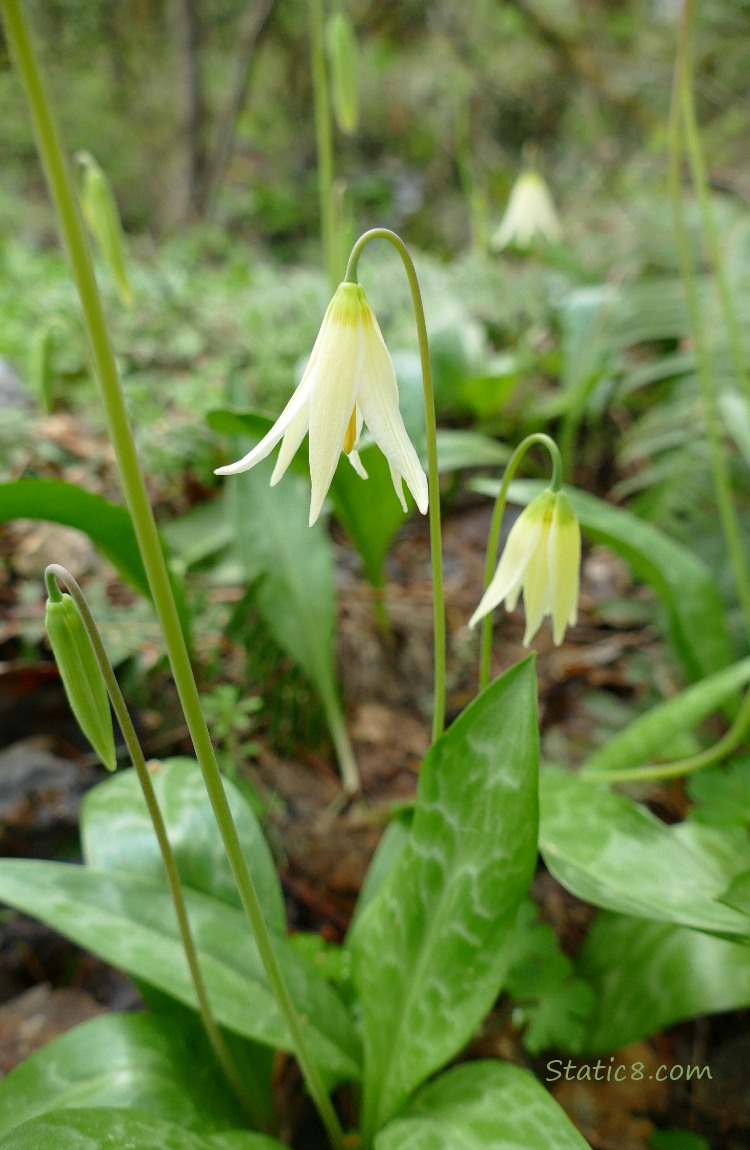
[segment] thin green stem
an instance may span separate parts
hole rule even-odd
[[[339,700],[335,695],[329,695],[327,691],[322,701],[330,734],[334,745],[334,749],[339,766],[344,789],[348,795],[354,795],[361,791],[361,782],[358,764],[349,736]]]
[[[319,200],[323,254],[331,293],[339,283],[340,269],[340,254],[337,241],[337,214],[334,186],[334,167],[333,128],[325,49],[324,9],[322,0],[310,0],[311,52]]]
[[[344,1134],[319,1072],[308,1051],[301,1020],[293,1004],[264,920],[259,898],[240,843],[201,706],[153,514],[129,424],[122,389],[75,191],[19,0],[0,0],[8,43],[22,80],[47,180],[57,210],[81,304],[92,357],[116,457],[122,488],[132,519],[153,601],[162,629],[173,676],[204,781],[245,912],[253,932],[272,992],[277,999],[287,1024],[292,1047],[335,1149],[344,1150]]]
[[[89,638],[116,717],[138,778],[155,832],[176,914],[179,931],[195,991],[201,1020],[216,1057],[249,1119],[254,1122],[257,1116],[244,1084],[214,1018],[191,929],[178,868],[142,749],[121,691],[95,621],[81,588],[71,574],[61,565],[53,564],[46,567],[45,578],[49,598],[56,602],[61,599],[58,582],[65,586],[75,603]]]
[[[691,773],[719,763],[741,743],[750,728],[750,692],[747,692],[732,725],[714,745],[692,756],[670,762],[616,770],[581,770],[580,777],[590,781],[605,781],[613,783],[637,782],[676,777]]]
[[[685,219],[680,176],[680,164],[682,149],[681,123],[684,77],[689,65],[692,0],[687,0],[681,27],[673,85],[668,134],[669,144],[669,181],[681,272],[689,324],[695,347],[698,377],[705,418],[711,469],[718,512],[747,632],[750,633],[750,579],[732,492],[729,465],[716,400],[716,390],[701,317],[701,307]]]
[[[428,466],[429,513],[431,560],[433,591],[434,661],[434,693],[432,737],[434,743],[444,730],[446,702],[446,629],[443,582],[439,477],[437,453],[437,436],[434,394],[425,316],[416,270],[406,245],[396,233],[384,228],[376,228],[366,232],[357,240],[351,251],[345,275],[346,282],[356,283],[358,261],[364,247],[373,239],[382,238],[388,240],[399,252],[409,282],[416,323],[423,385]]]
[[[533,433],[525,438],[516,448],[506,466],[495,502],[487,544],[484,581],[485,591],[491,581],[497,564],[501,528],[507,500],[507,494],[510,483],[525,455],[531,447],[538,443],[542,444],[548,451],[552,460],[553,472],[550,484],[553,491],[557,492],[560,488],[562,476],[562,459],[560,451],[552,438],[544,433]],[[493,612],[489,612],[482,620],[480,646],[479,688],[480,692],[488,685],[491,673],[492,636],[493,632]]]

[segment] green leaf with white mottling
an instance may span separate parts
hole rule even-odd
[[[538,741],[534,658],[522,662],[488,687],[430,749],[422,767],[412,829],[406,846],[389,875],[357,921],[352,932],[353,976],[362,1001],[365,1048],[364,1133],[365,1141],[395,1115],[414,1089],[462,1047],[499,993],[506,972],[518,907],[532,877],[536,859]]]
[[[0,859],[0,901],[44,921],[86,949],[195,1009],[195,994],[181,942],[170,896],[162,885],[133,874],[37,860]],[[265,1045],[290,1050],[292,1046],[277,1001],[269,987],[260,957],[243,914],[225,903],[186,888],[186,903],[205,981],[217,1022],[226,1028]],[[293,1001],[304,1018],[309,1047],[319,1066],[332,1078],[358,1078],[358,1040],[348,1015],[336,993],[289,945],[285,938],[277,936],[272,939]]]
[[[0,1142],[0,1150],[103,1150],[106,1146],[116,1150],[289,1150],[284,1144],[264,1135],[244,1131],[202,1136],[142,1110],[103,1109],[55,1111],[19,1126]]]
[[[241,902],[198,764],[193,759],[168,759],[151,770],[151,778],[183,884],[240,909]],[[161,854],[135,770],[125,770],[99,784],[85,795],[80,823],[84,858],[93,868],[129,872],[166,884]],[[227,779],[222,780],[242,845],[269,927],[283,934],[286,924],[282,891],[271,853],[255,815],[237,788]]]
[[[576,1130],[564,1111],[530,1073],[511,1064],[497,1061],[482,1061],[464,1064],[443,1074],[420,1092],[403,1112],[380,1132],[375,1141],[375,1150],[520,1150],[587,1150],[588,1144]]]
[[[540,849],[551,874],[576,896],[598,906],[628,914],[717,933],[743,935],[747,933],[747,919],[716,901],[736,874],[750,865],[750,844],[738,833],[690,822],[668,827],[647,809],[624,796],[560,770],[547,767],[541,775]]]
[[[596,1007],[584,1049],[594,1053],[615,1050],[684,1020],[723,1011],[750,1007],[750,952],[747,945],[675,925],[604,912],[597,917],[578,956],[577,969],[596,990]]]
[[[112,1107],[146,1110],[186,1128],[205,1133],[243,1123],[243,1116],[224,1080],[197,1020],[188,1029],[177,1027],[170,1019],[142,1014],[112,1013],[82,1023],[40,1048],[0,1081],[0,1138],[25,1121],[53,1110],[84,1107],[89,1108]]]

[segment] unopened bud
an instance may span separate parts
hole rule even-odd
[[[93,156],[86,152],[80,152],[77,157],[81,172],[81,206],[86,223],[113,278],[123,302],[129,306],[132,302],[132,293],[127,273],[123,232],[115,197],[108,178]]]
[[[329,19],[327,29],[327,43],[331,77],[331,87],[334,112],[338,126],[344,133],[351,135],[356,131],[359,119],[358,47],[352,24],[344,13],[335,13]]]
[[[90,639],[72,596],[66,594],[57,599],[47,598],[45,621],[50,642],[71,708],[83,732],[107,769],[113,772],[116,768],[116,760],[112,719],[106,686]]]

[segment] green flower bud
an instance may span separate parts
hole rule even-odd
[[[357,130],[359,115],[358,58],[358,47],[352,24],[344,13],[336,13],[330,17],[327,27],[327,43],[331,77],[332,101],[337,124],[344,133],[351,135]]]
[[[116,768],[116,760],[112,719],[106,686],[88,634],[72,596],[65,594],[59,600],[47,599],[45,621],[50,642],[71,708],[83,732],[107,769],[113,772]]]
[[[124,239],[121,222],[114,194],[106,174],[92,156],[85,151],[77,154],[81,175],[81,185],[80,194],[82,211],[87,225],[114,280],[121,298],[126,305],[132,304],[132,293],[126,268]]]

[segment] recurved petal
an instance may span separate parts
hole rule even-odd
[[[298,449],[308,430],[309,422],[309,404],[307,404],[298,412],[285,432],[275,466],[269,485],[273,486],[282,478]]]
[[[415,449],[409,438],[399,408],[398,386],[392,361],[375,318],[362,292],[362,320],[364,336],[364,355],[361,385],[358,396],[358,403],[371,434],[387,459],[393,475],[403,476],[421,513],[426,513],[428,506],[428,483]],[[393,481],[398,495],[400,485]]]
[[[505,600],[509,611],[515,607],[523,583],[528,564],[534,554],[542,532],[543,524],[542,518],[534,517],[528,520],[528,509],[519,516],[510,532],[497,569],[469,623],[469,627],[474,627],[478,621]]]
[[[215,473],[225,475],[241,473],[249,469],[268,456],[306,406],[311,394],[313,380],[308,367],[300,383],[276,422],[266,435],[250,452],[237,462],[216,469]]]

